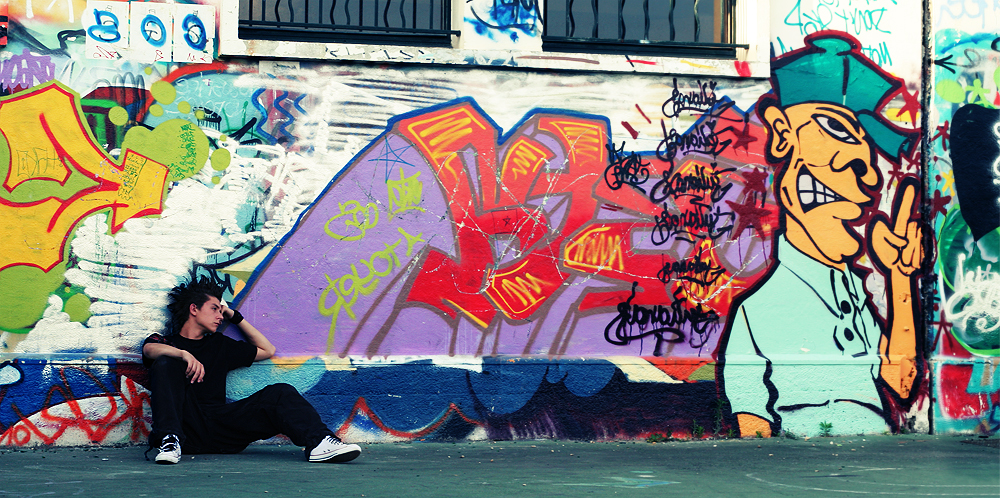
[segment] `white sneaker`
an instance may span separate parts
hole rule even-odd
[[[172,434],[170,434],[164,437],[159,448],[159,452],[154,461],[159,464],[175,464],[179,462],[181,457],[181,449],[179,440],[177,436]]]
[[[309,462],[323,462],[342,463],[350,461],[358,457],[361,452],[361,448],[355,444],[346,444],[334,437],[330,436],[326,436],[320,443],[309,452],[308,459]]]

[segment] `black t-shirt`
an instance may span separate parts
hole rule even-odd
[[[196,397],[202,406],[225,405],[226,381],[227,373],[234,369],[251,365],[254,361],[257,353],[257,348],[248,342],[238,341],[219,333],[212,333],[199,340],[192,340],[179,335],[162,336],[154,333],[144,341],[143,346],[148,343],[157,343],[166,344],[189,352],[205,367],[205,374],[202,382],[193,385]],[[153,362],[144,356],[144,363],[148,368]]]

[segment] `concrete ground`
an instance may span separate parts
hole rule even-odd
[[[0,449],[0,496],[228,497],[233,496],[411,497],[624,496],[730,496],[834,496],[883,495],[906,496],[1000,496],[1000,441],[966,436],[905,435],[798,439],[762,439],[659,442],[584,442],[541,440],[441,443],[401,443],[364,445],[361,457],[347,464],[307,464],[300,449],[285,445],[256,445],[237,455],[185,455],[178,465],[158,465],[143,459],[143,447],[91,448]]]

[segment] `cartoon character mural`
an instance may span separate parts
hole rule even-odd
[[[883,183],[876,161],[879,154],[896,163],[911,151],[919,133],[892,126],[879,112],[903,84],[861,55],[857,41],[843,34],[819,32],[805,38],[806,47],[781,57],[772,64],[774,94],[763,96],[757,110],[769,132],[767,150],[770,160],[778,165],[773,189],[781,209],[781,224],[769,274],[740,298],[729,320],[721,354],[720,384],[744,435],[769,435],[778,430],[802,434],[817,434],[819,421],[836,420],[838,433],[879,432],[884,430],[889,406],[881,386],[903,399],[908,399],[921,372],[915,329],[917,276],[921,266],[921,230],[914,208],[919,196],[918,184],[909,178],[899,183],[891,217],[872,212]],[[866,254],[884,276],[888,311],[884,319],[877,314],[870,295],[878,290],[869,288],[857,259]],[[856,227],[867,222],[867,234],[859,234]]]

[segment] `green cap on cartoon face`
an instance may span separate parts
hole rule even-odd
[[[856,41],[841,34],[820,33],[806,37],[806,47],[781,58],[772,65],[773,83],[782,107],[805,103],[829,102],[852,110],[875,144],[886,155],[898,161],[900,153],[908,155],[918,136],[918,132],[910,132],[896,127],[888,122],[879,111],[884,105],[902,87],[902,81],[888,74],[860,53],[859,45]]]

